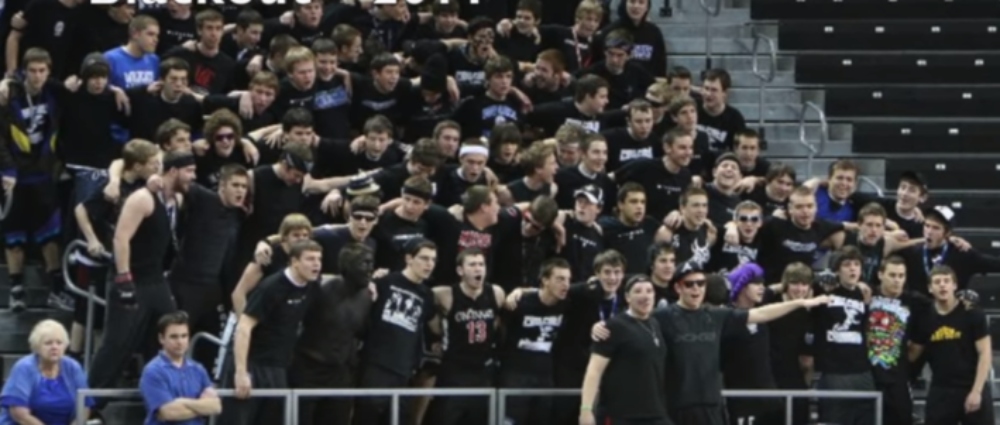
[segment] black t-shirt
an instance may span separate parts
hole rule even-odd
[[[759,263],[765,271],[765,281],[770,282],[779,282],[786,266],[794,262],[802,262],[811,266],[815,261],[822,242],[834,233],[843,229],[843,224],[818,219],[813,222],[809,229],[802,229],[789,220],[773,218],[765,220],[758,232],[753,242],[759,247],[758,257]]]
[[[734,245],[725,242],[724,238],[718,238],[712,249],[710,264],[707,269],[714,272],[716,271],[724,273],[732,270],[745,263],[751,262],[756,263],[758,254],[758,246],[752,242],[744,242]]]
[[[787,210],[787,199],[783,201],[772,200],[767,194],[766,185],[757,185],[751,192],[744,194],[743,199],[754,201],[764,209],[764,216],[772,216],[775,210],[780,209]]]
[[[525,180],[527,177],[513,181],[507,184],[507,188],[511,195],[515,203],[526,202],[531,202],[540,196],[551,196],[553,186],[547,183],[543,184],[539,189],[531,189],[527,184]]]
[[[343,247],[351,243],[361,243],[371,248],[373,252],[377,252],[377,245],[375,239],[369,236],[362,241],[356,240],[348,225],[325,225],[313,229],[313,239],[322,246],[323,252],[328,254],[323,256],[322,265],[322,274],[339,274],[339,253]]]
[[[336,75],[326,82],[317,76],[314,88],[313,100],[311,106],[311,111],[314,117],[314,130],[322,137],[340,139],[350,138],[351,120],[351,95],[342,77]]]
[[[317,146],[315,152],[315,163],[311,171],[312,178],[320,179],[337,176],[351,176],[360,172],[390,167],[400,163],[406,154],[399,147],[397,143],[393,143],[387,146],[384,152],[376,158],[369,155],[363,149],[356,153],[351,150],[349,140],[331,140],[323,138]],[[396,197],[398,192],[388,194]]]
[[[155,134],[158,127],[165,121],[171,118],[175,118],[191,127],[192,139],[196,139],[203,127],[204,119],[201,105],[193,96],[184,94],[174,103],[168,103],[158,94],[151,94],[146,91],[146,87],[142,86],[127,91],[132,107],[129,130],[132,138],[155,140]]]
[[[466,99],[459,104],[453,115],[453,119],[461,125],[463,137],[489,137],[494,126],[501,123],[518,123],[521,118],[521,111],[523,106],[519,98],[510,92],[503,100],[497,100],[485,95],[471,97]]]
[[[604,250],[604,240],[603,235],[596,225],[585,226],[574,218],[567,218],[564,224],[566,244],[559,253],[559,256],[567,260],[571,267],[571,276],[581,279],[593,273],[593,262],[595,257]]]
[[[657,157],[654,147],[657,141],[652,133],[644,139],[637,139],[629,132],[627,127],[617,127],[604,130],[602,134],[605,138],[607,142],[607,162],[605,166],[606,170],[617,170],[626,164],[636,159],[643,158],[653,159]]]
[[[703,307],[697,310],[687,310],[675,304],[654,311],[654,318],[658,321],[663,332],[663,337],[667,344],[667,358],[666,377],[669,408],[675,409],[699,405],[720,405],[723,400],[721,394],[721,383],[718,378],[720,371],[721,340],[738,334],[747,324],[748,312],[744,310],[710,307]]]
[[[698,129],[708,134],[710,141],[710,147],[713,152],[720,152],[731,151],[734,145],[733,143],[735,134],[740,131],[746,128],[745,118],[739,110],[727,105],[721,114],[717,116],[710,115],[705,109],[702,102],[699,102],[698,121]]]
[[[340,278],[335,278],[315,286],[313,299],[303,321],[302,335],[298,340],[296,350],[299,356],[304,356],[321,363],[339,365],[354,366],[358,361],[357,349],[368,321],[369,311],[372,304],[371,295],[366,287],[352,288]]]
[[[846,232],[844,245],[849,245],[857,247],[863,256],[861,281],[873,286],[878,285],[878,273],[885,248],[885,239],[880,237],[874,245],[869,245],[862,242],[858,231]]]
[[[313,283],[301,286],[295,283],[288,277],[287,272],[280,272],[264,278],[253,292],[249,294],[244,314],[253,318],[258,322],[252,331],[248,357],[248,363],[264,366],[285,368],[291,366],[295,345],[299,334],[300,326],[310,302],[310,287]]]
[[[427,222],[421,218],[416,221],[405,220],[393,211],[387,211],[380,216],[377,224],[372,232],[372,236],[375,240],[379,248],[376,252],[376,267],[385,268],[393,272],[402,270],[405,266],[405,246],[407,241],[417,238],[424,238],[428,236],[429,227]]]
[[[736,329],[731,337],[723,341],[722,360],[722,371],[725,389],[772,389],[776,388],[775,378],[771,368],[770,353],[770,330],[768,324],[748,324],[744,327]],[[772,398],[739,398],[727,400],[727,404],[731,411],[740,411],[743,415],[751,412],[763,413],[780,409],[779,401]]]
[[[586,115],[577,108],[575,102],[571,100],[547,103],[539,105],[528,114],[524,118],[525,123],[533,127],[542,129],[544,135],[554,135],[563,124],[571,123],[579,126],[588,132],[599,133],[606,125],[603,121],[601,115],[593,116]]]
[[[363,126],[366,120],[376,115],[383,115],[394,123],[405,123],[409,109],[405,103],[412,88],[411,80],[400,78],[395,86],[388,92],[383,92],[377,88],[375,79],[369,76],[358,74],[352,74],[353,100],[353,110],[351,115],[352,127],[359,129]]]
[[[642,65],[637,64],[632,61],[626,62],[624,69],[621,74],[612,74],[608,69],[604,61],[593,63],[590,67],[582,69],[577,72],[578,76],[593,74],[603,78],[609,83],[609,92],[607,110],[619,109],[632,100],[643,96],[649,86],[655,81],[654,77],[647,72]]]
[[[647,201],[647,215],[659,220],[663,219],[671,212],[678,209],[680,195],[692,182],[692,172],[687,168],[682,168],[675,174],[667,170],[662,159],[650,159],[640,158],[629,162],[614,173],[615,181],[620,185],[630,181],[640,184],[644,188]]]
[[[670,242],[674,249],[676,256],[675,260],[678,265],[688,264],[698,270],[705,270],[708,266],[711,259],[711,246],[709,243],[708,224],[703,224],[693,231],[686,226],[682,226],[673,230],[672,238]]]
[[[235,88],[233,78],[236,68],[236,61],[221,51],[210,57],[205,55],[199,51],[192,51],[179,45],[164,53],[163,58],[174,57],[182,59],[188,63],[190,67],[188,74],[190,87],[192,91],[202,94],[225,94]]]
[[[860,288],[849,289],[840,284],[826,294],[831,298],[830,303],[810,310],[812,317],[812,349],[815,359],[815,366],[818,371],[830,374],[855,374],[869,372],[869,368],[865,338],[868,316],[868,311]],[[814,293],[824,292],[820,286],[814,284]]]
[[[449,74],[453,75],[457,83],[462,86],[468,86],[483,87],[486,81],[485,73],[483,69],[484,63],[474,63],[470,60],[468,51],[470,47],[467,45],[463,47],[449,50],[447,56],[449,67]]]
[[[648,251],[655,239],[657,232],[662,225],[660,221],[648,216],[634,226],[626,224],[616,217],[608,216],[602,216],[598,222],[602,229],[604,238],[604,246],[608,249],[614,249],[623,255],[627,260],[625,272],[629,274],[644,273],[648,272]]]
[[[977,309],[969,310],[961,302],[950,312],[943,315],[932,306],[927,313],[915,318],[911,339],[915,343],[924,346],[924,353],[932,372],[931,386],[967,389],[971,388],[975,380],[979,354],[976,348],[976,341],[989,336],[988,325],[984,313]]]
[[[76,74],[80,70],[71,68],[83,57],[73,51],[81,30],[85,30],[84,21],[86,17],[83,13],[84,7],[68,7],[58,0],[30,0],[24,7],[24,20],[29,23],[20,42],[18,56],[19,65],[24,66],[19,60],[30,47],[41,47],[47,51],[52,59],[52,78],[61,79],[69,75]],[[8,2],[6,7],[11,8],[15,5]]]
[[[434,300],[433,295],[429,287],[423,283],[412,282],[400,272],[391,274],[375,281],[378,297],[371,309],[370,328],[364,346],[364,357],[369,364],[380,366],[386,370],[407,377],[411,375],[417,364],[422,348],[421,343],[425,326],[435,315]]]
[[[574,210],[576,200],[575,191],[580,188],[589,184],[593,184],[602,189],[605,196],[618,192],[616,186],[613,180],[605,173],[598,173],[592,178],[581,171],[582,164],[562,167],[557,173],[554,180],[559,189],[555,198],[556,202],[560,209],[569,210]],[[602,207],[602,213],[609,214],[613,212],[614,202],[605,201]]]
[[[725,224],[733,220],[736,206],[742,201],[740,195],[735,193],[731,195],[723,193],[714,183],[705,184],[705,189],[708,195],[708,217],[717,228],[723,228]]]
[[[241,141],[236,140],[232,150],[228,156],[223,156],[217,152],[215,148],[210,146],[203,156],[196,156],[196,179],[197,183],[205,187],[213,190],[217,189],[219,184],[220,172],[223,166],[230,164],[237,164],[249,169],[253,168],[254,164],[247,160]]]
[[[810,314],[808,309],[797,309],[789,314],[768,323],[770,334],[770,355],[771,367],[776,381],[781,388],[807,388],[803,371],[800,365],[800,356],[811,355],[807,335],[811,335]],[[784,302],[782,295],[765,290],[764,305]]]
[[[585,372],[590,357],[593,341],[591,335],[593,325],[599,321],[605,321],[624,313],[628,306],[624,296],[624,288],[620,285],[618,292],[609,298],[608,294],[596,279],[571,284],[566,297],[569,302],[559,334],[554,343],[553,354],[558,360],[561,366],[581,373]],[[589,273],[580,275],[581,279],[593,274]]]
[[[507,329],[501,363],[504,371],[516,371],[517,373],[544,376],[551,376],[553,368],[552,346],[562,326],[565,311],[569,303],[564,300],[558,301],[552,305],[542,303],[539,292],[523,294],[514,311],[507,311],[503,319]]]
[[[872,366],[874,376],[877,382],[901,382],[908,379],[908,370],[907,345],[910,335],[913,319],[926,313],[929,306],[929,300],[911,291],[905,291],[897,298],[892,298],[881,295],[874,295],[869,305],[869,318],[865,332],[868,346],[868,356]]]
[[[461,173],[461,169],[459,165],[450,164],[442,167],[436,172],[435,179],[436,188],[433,199],[435,204],[446,206],[458,205],[462,203],[462,197],[468,188],[474,185],[487,185],[486,174],[481,174],[477,180],[473,181],[467,180]]]
[[[593,353],[610,359],[601,380],[598,403],[601,413],[613,418],[636,419],[660,419],[666,416],[665,364],[667,352],[666,344],[662,337],[662,332],[656,320],[640,320],[628,314],[621,314],[605,322],[612,335],[607,339],[593,344]]]
[[[179,46],[188,41],[196,39],[196,32],[195,13],[192,12],[186,19],[176,19],[171,16],[167,8],[160,8],[150,9],[147,14],[156,19],[160,29],[159,41],[157,45],[157,54],[163,54],[175,46]]]

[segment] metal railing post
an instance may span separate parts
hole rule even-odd
[[[497,398],[498,396],[497,405],[496,420],[497,424],[505,423],[506,415],[506,405],[508,389],[497,389]]]
[[[399,401],[400,403],[400,398],[399,394],[393,394],[391,398],[391,425],[400,425],[400,420],[399,416],[400,412],[400,408]]]
[[[883,404],[884,402],[883,397],[883,393],[879,392],[875,400],[876,407],[875,408],[875,425],[883,425]]]
[[[284,420],[286,424],[298,424],[297,403],[298,399],[295,395],[292,389],[285,397]]]
[[[870,186],[874,189],[876,193],[879,198],[884,198],[884,191],[882,187],[877,184],[874,180],[869,177],[865,176],[859,176],[859,180],[862,185],[866,184]]]
[[[706,14],[705,21],[706,63],[706,70],[712,69],[712,62],[713,50],[712,46],[713,36],[711,24],[713,18],[719,15],[722,9],[722,0],[714,0],[714,7],[708,5],[708,0],[699,0],[699,5]]]
[[[87,301],[87,311],[85,327],[85,335],[83,359],[84,369],[89,371],[93,355],[93,337],[95,305],[107,306],[106,300],[100,296],[96,294],[95,284],[91,283],[86,291],[77,286],[71,277],[71,270],[72,254],[81,249],[85,250],[87,246],[86,242],[82,240],[73,240],[66,248],[62,257],[62,265],[64,285],[68,291],[86,299]],[[104,254],[101,259],[110,261],[112,257],[110,254]]]
[[[785,396],[785,425],[793,425],[794,415],[794,406],[793,402],[794,398],[791,396]]]
[[[498,402],[497,392],[493,391],[489,396],[489,405],[488,409],[489,419],[489,425],[497,425],[501,423],[502,419],[498,418],[497,407],[497,400]]]
[[[798,115],[799,125],[799,140],[802,145],[806,147],[809,152],[807,162],[807,179],[813,177],[812,170],[815,157],[821,155],[825,149],[829,134],[828,124],[825,113],[818,105],[812,102],[804,102]],[[807,140],[806,127],[805,119],[809,110],[813,110],[818,114],[820,125],[820,136],[819,145],[815,146]]]
[[[777,55],[776,44],[773,38],[761,34],[756,26],[751,26],[751,34],[753,38],[752,53],[752,73],[759,79],[758,92],[758,121],[760,137],[766,140],[766,136],[764,128],[765,120],[764,116],[765,90],[766,86],[774,81],[777,67]],[[759,55],[759,48],[762,43],[768,48],[769,64],[767,71],[765,72],[760,69],[760,65],[758,61]]]

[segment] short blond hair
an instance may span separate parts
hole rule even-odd
[[[29,344],[33,351],[37,353],[46,340],[53,337],[60,339],[67,346],[69,342],[69,337],[66,329],[60,322],[50,319],[46,319],[37,323],[33,328],[28,339]]]

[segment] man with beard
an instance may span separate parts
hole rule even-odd
[[[916,317],[911,338],[909,360],[914,361],[925,352],[932,374],[932,378],[927,398],[925,424],[952,424],[960,422],[964,424],[985,425],[994,423],[993,399],[988,381],[992,364],[991,338],[988,323],[982,311],[970,308],[956,298],[958,280],[953,269],[946,265],[939,265],[930,270],[928,291],[932,293],[934,301],[932,308]]]
[[[143,348],[143,344],[151,334],[159,317],[177,310],[170,288],[164,278],[164,263],[176,240],[175,228],[183,194],[187,192],[195,177],[195,157],[189,152],[170,152],[164,156],[161,175],[162,193],[155,193],[146,187],[132,193],[124,203],[116,225],[113,239],[116,274],[108,298],[106,332],[89,374],[90,387],[95,388],[113,388],[118,377],[131,354]]]
[[[249,185],[249,174],[242,165],[232,164],[221,167],[219,188],[214,191],[195,183],[185,194],[184,234],[181,238],[174,264],[169,276],[170,286],[178,307],[188,313],[191,333],[205,332],[215,335],[220,333],[219,310],[224,304],[224,291],[236,277],[232,275],[234,271],[228,267],[234,255],[240,225],[245,214],[242,208]],[[205,344],[194,348],[195,360],[212,371],[216,347]]]
[[[496,363],[494,348],[499,339],[500,311],[505,297],[503,289],[497,285],[484,285],[486,274],[486,261],[482,251],[470,249],[460,253],[456,261],[461,281],[457,284],[435,287],[433,291],[439,317],[431,325],[432,329],[443,336],[443,355],[435,384],[437,388],[493,388]],[[427,415],[430,424],[443,425],[478,424],[488,422],[488,402],[481,397],[436,397],[431,403]]]
[[[298,339],[293,364],[289,372],[289,381],[294,388],[355,388],[357,384],[357,368],[359,360],[357,349],[368,321],[368,316],[374,294],[368,290],[374,268],[374,252],[370,247],[357,243],[350,243],[339,250],[338,261],[341,274],[325,281],[316,288],[315,296],[304,316],[302,332]],[[352,403],[352,399],[344,397],[326,398],[305,398],[300,401],[299,412],[299,423],[304,425],[333,424],[349,424]]]
[[[723,341],[722,362],[722,371],[725,389],[773,390],[777,387],[771,368],[770,343],[770,323],[749,324],[737,331],[733,337]],[[760,305],[765,291],[763,271],[756,263],[744,263],[727,275],[732,287],[730,293],[730,305],[735,309],[750,310]],[[730,425],[747,425],[755,423],[768,424],[778,424],[783,411],[779,400],[774,398],[736,398],[726,401]]]
[[[542,265],[540,291],[525,294],[515,305],[506,306],[509,310],[503,320],[508,326],[501,357],[500,387],[505,388],[553,388],[553,359],[552,352],[553,342],[558,336],[568,304],[566,300],[569,290],[571,277],[569,264],[564,259],[554,258]],[[551,425],[551,397],[514,397],[508,399],[505,422],[520,425]]]
[[[749,325],[770,322],[801,308],[810,308],[828,303],[829,299],[825,297],[790,301],[746,310],[704,306],[708,278],[705,273],[693,268],[683,268],[675,277],[672,283],[679,296],[679,302],[653,312],[653,316],[660,326],[662,337],[667,346],[668,355],[666,371],[668,411],[675,424],[725,425],[721,383],[719,379],[720,369],[721,341],[738,334]],[[608,339],[610,333],[603,322],[595,325],[593,331],[594,340],[601,341]]]
[[[425,326],[435,317],[434,298],[427,280],[431,277],[437,258],[437,246],[432,242],[423,238],[410,240],[406,246],[406,268],[400,272],[391,274],[375,281],[377,298],[370,311],[370,322],[362,353],[365,360],[360,373],[359,388],[405,388],[413,376],[420,357]],[[353,425],[376,425],[390,422],[389,413],[389,399],[384,397],[366,397],[358,400],[354,410]],[[406,399],[400,411],[404,416],[408,410]]]
[[[292,246],[289,255],[291,264],[282,271],[266,277],[249,296],[246,307],[240,316],[235,333],[232,358],[228,359],[223,378],[223,388],[235,388],[236,398],[226,398],[223,403],[223,413],[219,421],[224,425],[267,425],[281,423],[284,399],[250,398],[252,388],[267,389],[289,388],[286,372],[293,360],[298,332],[307,310],[315,295],[311,295],[315,282],[320,276],[322,260],[322,249],[317,243],[310,241],[299,241]]]

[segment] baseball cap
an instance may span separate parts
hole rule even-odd
[[[926,178],[920,173],[915,171],[909,170],[911,171],[904,171],[900,176],[900,181],[908,181],[914,183],[920,187],[925,193],[929,190]]]
[[[580,197],[582,196],[587,198],[589,202],[600,205],[604,204],[603,203],[603,190],[595,185],[592,184],[588,184],[574,191],[574,198]]]
[[[954,227],[955,212],[950,207],[943,205],[939,205],[926,209],[924,212],[925,219],[934,218],[945,226],[946,229],[950,229]]]

